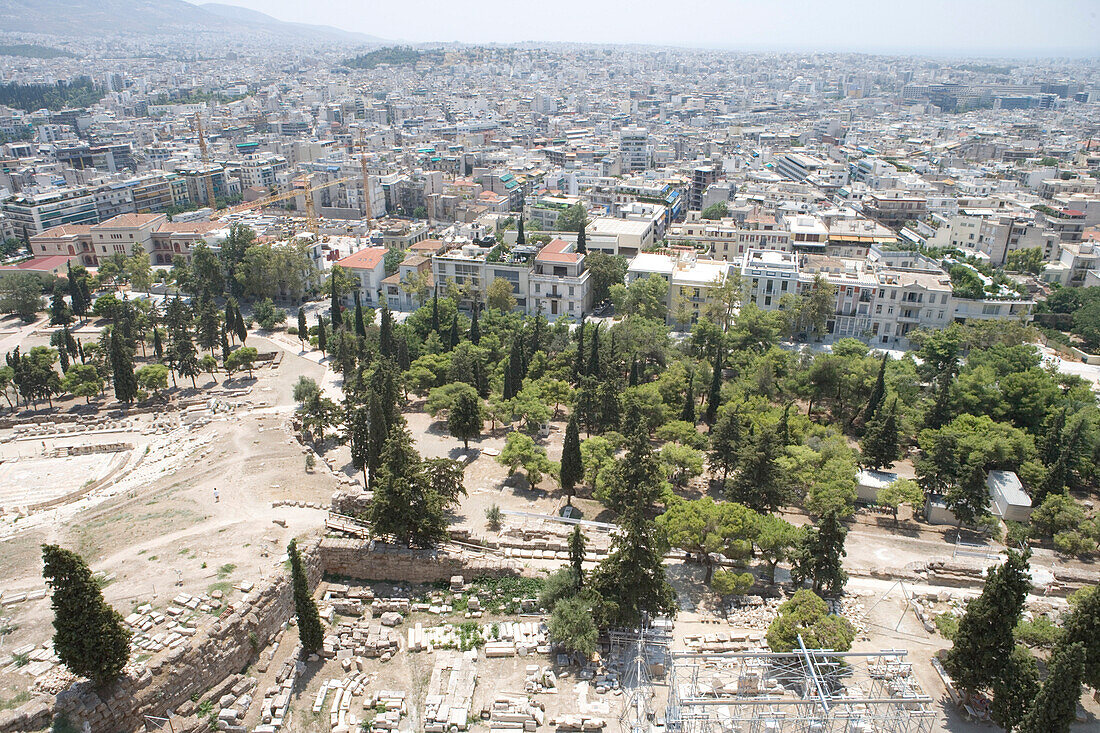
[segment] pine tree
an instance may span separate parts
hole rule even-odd
[[[694,374],[689,374],[689,380],[685,394],[685,398],[680,417],[680,420],[694,425],[696,421],[694,390]]]
[[[106,603],[89,567],[79,555],[55,545],[43,545],[44,577],[51,590],[55,632],[53,646],[58,658],[76,675],[87,677],[98,685],[107,685],[118,678],[129,659],[131,632],[126,629],[121,615]]]
[[[824,515],[818,525],[810,527],[805,532],[793,558],[792,580],[797,588],[806,580],[811,580],[813,591],[818,594],[839,595],[842,591],[848,576],[842,565],[842,559],[846,554],[844,547],[847,532],[836,513],[830,512]]]
[[[342,320],[340,300],[340,294],[338,284],[338,269],[334,267],[331,275],[330,304],[330,318],[334,332],[340,329],[342,325]]]
[[[586,223],[582,220],[578,233],[576,247],[576,254],[583,255],[587,253],[586,240]]]
[[[707,398],[707,404],[704,416],[704,422],[709,425],[713,426],[717,418],[717,412],[721,399],[721,393],[723,366],[723,351],[720,346],[716,349],[713,367],[712,379]]]
[[[938,430],[951,421],[950,398],[950,392],[952,377],[950,373],[945,373],[940,375],[937,381],[937,387],[933,403],[925,416],[924,427]]]
[[[1064,622],[1064,636],[1063,643],[1081,643],[1085,645],[1086,683],[1095,690],[1100,689],[1100,588],[1093,584],[1090,590],[1079,591],[1071,600],[1073,610]]]
[[[885,353],[882,358],[876,381],[866,406],[863,412],[863,423],[869,423],[880,407],[885,395],[885,376],[886,364],[888,356]]]
[[[575,580],[576,586],[578,589],[583,586],[584,582],[583,562],[585,558],[586,543],[586,539],[579,525],[575,525],[569,540],[569,549],[570,563]]]
[[[952,648],[944,659],[955,685],[968,693],[977,693],[989,689],[995,680],[1003,678],[1009,657],[1014,647],[1013,631],[1018,621],[1030,584],[1028,564],[1029,553],[1008,550],[1008,556],[1005,562],[991,571],[984,585],[981,595],[969,603],[956,631]]]
[[[308,341],[309,335],[309,330],[304,307],[299,307],[297,319],[298,321],[298,333],[300,341],[304,345]]]
[[[122,342],[117,331],[112,329],[109,346],[115,397],[121,402],[131,405],[137,394],[138,386],[134,372],[132,355]]]
[[[720,470],[723,483],[727,480],[730,474],[737,469],[743,433],[743,427],[741,418],[737,411],[731,408],[727,408],[709,433],[711,448],[709,455],[709,462],[712,470]]]
[[[449,350],[453,350],[458,344],[460,340],[460,333],[458,323],[458,316],[456,311],[453,317],[451,326],[450,328],[448,342]]]
[[[474,345],[478,345],[480,342],[480,337],[479,314],[480,309],[476,303],[475,304],[473,309],[472,320],[469,335],[469,339]]]
[[[324,356],[327,356],[327,330],[325,321],[322,315],[318,315],[318,345]]]
[[[73,313],[65,298],[66,290],[59,282],[54,288],[50,308],[50,321],[51,325],[66,325],[72,321],[73,317]]]
[[[381,315],[381,321],[379,335],[379,352],[384,357],[395,357],[395,351],[392,314],[387,305],[384,304]]]
[[[1018,729],[1019,733],[1069,733],[1076,718],[1076,709],[1080,699],[1082,682],[1085,672],[1085,651],[1082,643],[1058,644],[1051,657],[1047,677]]]
[[[612,540],[611,552],[597,567],[592,575],[590,583],[598,600],[596,612],[601,627],[638,628],[645,618],[673,612],[677,606],[675,594],[665,575],[663,560],[665,548],[661,535],[654,523],[645,519],[640,513],[630,512],[620,524],[620,531]]]
[[[220,344],[220,329],[219,312],[210,298],[204,298],[199,305],[197,331],[197,339],[200,346],[206,349],[213,355],[215,348]]]
[[[878,409],[866,426],[864,436],[860,443],[861,461],[866,466],[877,470],[890,467],[901,455],[896,417],[896,398],[888,409]]]
[[[567,493],[567,503],[571,503],[576,484],[583,478],[584,470],[580,448],[579,429],[577,417],[575,413],[570,417],[566,428],[560,465],[559,482],[562,488]]]
[[[363,310],[361,302],[360,292],[358,290],[354,292],[355,308],[355,313],[354,317],[355,331],[358,337],[363,340],[366,336],[366,331]]]
[[[757,511],[775,511],[784,505],[786,497],[784,478],[779,460],[779,442],[773,428],[762,427],[755,430],[750,427],[749,435],[739,450],[737,474],[727,484],[728,499],[744,504]]]
[[[298,627],[299,639],[305,652],[314,653],[321,649],[323,642],[323,629],[316,603],[309,590],[307,577],[302,564],[296,541],[292,539],[288,545],[287,551],[291,567],[293,594]]]

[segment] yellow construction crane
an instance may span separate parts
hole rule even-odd
[[[316,219],[314,211],[312,194],[317,191],[354,180],[355,177],[343,177],[305,188],[297,188],[285,193],[276,194],[226,208],[221,214],[235,214],[259,208],[290,199],[303,194],[307,195],[306,213],[307,219],[312,219],[315,223]]]
[[[201,159],[205,167],[209,164],[207,147],[205,139],[203,134],[202,125],[199,113],[195,111],[194,120],[201,155]],[[212,208],[216,208],[216,202],[212,176],[207,170],[204,175],[207,198],[208,198],[207,204]]]

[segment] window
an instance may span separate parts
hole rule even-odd
[[[568,286],[568,292],[569,296],[574,296],[574,286]]]

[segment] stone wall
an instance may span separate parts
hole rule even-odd
[[[280,571],[276,576],[257,585],[246,602],[231,603],[214,623],[202,628],[184,645],[169,651],[145,664],[132,665],[124,676],[108,690],[97,691],[90,682],[78,682],[51,701],[45,698],[36,699],[15,710],[0,712],[0,733],[40,730],[54,715],[65,715],[78,729],[88,722],[92,733],[119,733],[144,729],[144,715],[164,716],[190,701],[192,695],[201,695],[247,666],[284,626],[294,612],[291,583],[286,571]],[[307,569],[311,586],[316,586],[323,574],[320,554],[315,543],[302,549],[303,562]],[[181,728],[191,729],[186,720]]]
[[[521,567],[516,563],[499,557],[441,549],[433,550],[413,550],[360,539],[323,538],[319,546],[319,552],[326,574],[362,580],[387,581],[403,581],[411,583],[427,583],[450,579],[453,575],[462,575],[468,578],[482,576],[496,577],[522,574]]]

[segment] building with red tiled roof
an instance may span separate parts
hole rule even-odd
[[[8,273],[21,272],[28,272],[39,275],[47,279],[58,276],[65,276],[70,261],[79,263],[79,257],[66,255],[50,255],[52,256],[34,257],[12,265],[6,265],[0,266],[0,277]]]
[[[339,260],[335,264],[346,270],[359,284],[358,291],[362,304],[366,306],[376,307],[380,304],[382,281],[385,276],[384,261],[387,249],[382,247],[367,247]],[[354,302],[355,291],[351,291],[344,298],[349,305]]]
[[[530,287],[529,311],[542,313],[551,321],[565,314],[577,320],[592,307],[589,274],[584,265],[585,255],[576,252],[576,243],[555,238],[539,251],[534,260],[534,267],[529,277]]]

